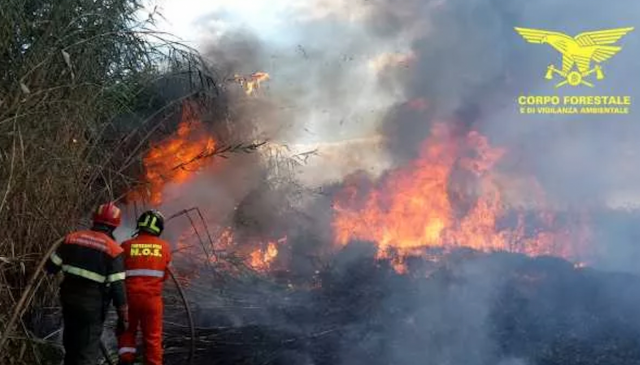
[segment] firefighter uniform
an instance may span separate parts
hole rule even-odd
[[[113,205],[100,205],[94,217],[94,225],[92,229],[79,231],[68,234],[61,245],[48,259],[46,269],[51,275],[61,271],[65,274],[60,289],[60,296],[63,312],[63,343],[65,350],[64,365],[95,365],[100,355],[100,341],[107,312],[111,301],[118,310],[119,321],[126,321],[126,297],[124,285],[125,274],[122,250],[112,236],[112,232],[119,223],[119,209]],[[101,219],[106,215],[107,219]]]
[[[162,294],[164,283],[168,276],[167,269],[171,261],[170,245],[158,237],[162,230],[164,220],[158,211],[151,211],[143,214],[138,221],[138,235],[134,238],[124,242],[122,246],[126,272],[126,288],[129,305],[129,327],[119,338],[119,352],[121,364],[130,364],[134,361],[136,350],[136,336],[139,326],[143,337],[145,365],[161,365],[163,356],[162,343],[163,317],[163,301]]]

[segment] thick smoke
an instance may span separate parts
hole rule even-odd
[[[376,59],[389,52],[391,45],[379,42],[357,24],[323,18],[294,24],[292,29],[281,30],[278,39],[266,39],[242,29],[233,29],[203,47],[213,64],[225,69],[227,73],[249,73],[257,71],[267,71],[272,79],[264,85],[263,95],[268,95],[269,100],[278,106],[279,113],[271,116],[258,116],[256,120],[260,124],[274,124],[279,126],[267,136],[273,141],[289,147],[294,152],[312,151],[320,145],[319,157],[314,160],[332,159],[335,150],[344,155],[357,154],[360,161],[350,160],[352,167],[333,159],[333,166],[323,165],[334,181],[340,181],[344,175],[358,168],[380,169],[386,163],[383,151],[378,148],[378,127],[387,108],[398,99],[404,99],[400,91],[392,87],[385,90],[379,87],[377,70],[386,59]],[[370,150],[371,154],[357,153],[364,148]],[[350,148],[352,139],[357,139],[355,148]],[[332,170],[339,170],[342,174],[331,174]],[[315,183],[320,184],[327,181],[326,177]],[[362,140],[371,142],[363,147]]]
[[[492,144],[505,147],[508,152],[497,168],[506,175],[515,177],[524,172],[533,175],[541,183],[550,204],[558,209],[594,209],[598,216],[603,209],[637,206],[638,191],[634,184],[640,171],[634,167],[638,151],[636,135],[640,129],[633,106],[629,115],[519,115],[516,100],[519,95],[563,95],[564,90],[558,91],[543,77],[548,64],[559,62],[559,54],[547,46],[526,43],[514,30],[515,26],[555,30],[573,35],[586,31],[631,26],[638,24],[637,6],[619,0],[604,5],[598,1],[537,2],[492,0],[381,1],[352,2],[349,6],[339,1],[319,3],[316,14],[327,22],[340,21],[361,25],[368,37],[382,44],[404,44],[404,53],[411,56],[407,67],[391,67],[379,74],[379,90],[393,84],[400,98],[386,113],[380,128],[386,140],[386,150],[396,164],[402,164],[416,156],[434,121],[449,121],[462,133],[472,128],[488,135]],[[587,95],[630,95],[633,101],[640,94],[633,81],[640,71],[637,61],[640,38],[635,30],[620,40],[623,50],[604,65],[606,78],[592,89],[577,91]],[[601,236],[599,259],[611,269],[636,270],[632,266],[613,258],[636,256],[638,251],[630,243],[633,238],[622,234]],[[406,107],[403,101],[424,101],[425,111]],[[516,200],[526,199],[528,190],[515,195]],[[594,219],[596,229],[611,230]]]
[[[574,35],[583,31],[636,25],[640,19],[640,5],[622,1],[572,0],[568,1],[482,0],[387,0],[343,2],[337,0],[316,2],[282,15],[291,22],[279,31],[271,30],[268,38],[248,29],[232,29],[203,46],[211,62],[226,75],[266,71],[272,76],[258,93],[258,101],[244,103],[241,94],[231,114],[257,138],[266,138],[297,153],[317,148],[317,155],[309,157],[306,165],[295,170],[305,196],[298,199],[300,210],[273,217],[288,196],[281,191],[265,192],[266,185],[254,182],[274,172],[255,160],[236,168],[244,177],[227,178],[213,173],[190,183],[186,199],[202,208],[220,210],[219,221],[232,216],[253,222],[250,233],[275,235],[274,231],[291,229],[292,255],[301,251],[300,258],[322,244],[329,219],[328,197],[311,188],[340,182],[345,176],[361,169],[374,175],[415,158],[434,121],[453,123],[461,135],[472,129],[486,134],[494,145],[504,146],[509,152],[498,168],[505,176],[523,171],[535,175],[557,209],[595,208],[614,223],[595,217],[600,264],[615,271],[634,270],[638,250],[628,244],[639,230],[607,213],[612,200],[623,193],[635,204],[637,189],[631,183],[640,172],[633,163],[638,153],[636,113],[624,116],[526,116],[518,114],[517,95],[554,94],[553,85],[544,79],[547,64],[558,62],[559,56],[545,46],[526,43],[512,28],[516,26],[555,30]],[[516,306],[504,293],[507,275],[515,266],[486,261],[459,265],[453,279],[444,278],[411,288],[394,286],[397,282],[387,277],[359,277],[381,294],[368,310],[375,318],[352,317],[343,334],[335,364],[375,364],[536,364],[527,357],[540,349],[508,347],[508,334],[496,337],[496,308]],[[622,40],[623,50],[604,65],[606,76],[589,94],[639,95],[634,83],[640,71],[638,34],[632,33]],[[355,276],[354,260],[333,262],[334,268]],[[418,325],[391,324],[380,317],[390,312]],[[537,293],[560,307],[565,299],[559,291]],[[320,310],[335,304],[316,299],[308,306]],[[576,341],[596,335],[600,328],[584,329]],[[536,323],[538,313],[553,314],[525,308],[529,321]],[[585,302],[588,281],[576,281]],[[342,284],[344,290],[365,285],[356,281]],[[313,267],[296,259],[290,267]],[[372,141],[370,145],[345,141],[355,139]],[[615,303],[611,292],[603,303]],[[578,326],[578,318],[562,325]],[[278,326],[290,329],[293,324],[282,322]],[[637,335],[636,322],[628,329]],[[504,329],[519,325],[506,322]],[[236,206],[243,214],[232,213]],[[224,20],[225,14],[213,15]]]
[[[330,142],[382,133],[386,139],[386,150],[372,148],[371,154],[349,162],[348,169],[335,162],[332,167],[346,174],[356,168],[378,170],[388,165],[387,151],[398,164],[415,156],[433,121],[445,119],[487,133],[493,143],[510,149],[502,164],[509,169],[524,165],[541,181],[551,200],[562,206],[585,203],[606,204],[622,195],[635,196],[631,183],[638,172],[632,167],[636,149],[633,137],[638,127],[632,116],[524,116],[517,114],[516,97],[521,94],[553,94],[553,86],[543,78],[547,64],[559,61],[556,52],[545,46],[528,44],[513,30],[514,25],[562,31],[572,35],[584,31],[634,25],[638,19],[632,5],[615,1],[604,6],[598,1],[531,2],[494,0],[405,1],[401,3],[380,0],[346,3],[338,1],[318,2],[286,15],[292,20],[279,31],[267,33],[274,38],[265,38],[248,30],[233,30],[206,46],[215,62],[237,72],[251,72],[261,69],[270,72],[269,97],[277,99],[281,114],[261,119],[261,123],[272,123],[275,118],[279,127],[269,136],[290,145]],[[631,75],[637,74],[639,66],[635,63],[638,39],[633,32],[621,40],[625,48],[605,65],[607,78],[589,93],[636,95]],[[426,100],[427,110],[422,113],[412,112],[402,105],[410,100]],[[326,172],[322,154],[314,161]],[[346,155],[352,154],[348,147],[339,151]],[[338,182],[341,175],[329,174]]]
[[[626,2],[612,2],[604,6],[598,1],[529,2],[517,1],[416,1],[400,6],[394,2],[383,2],[372,11],[370,26],[373,31],[388,37],[396,36],[415,24],[425,23],[423,34],[415,35],[411,47],[417,59],[405,86],[409,98],[427,98],[434,107],[432,117],[418,118],[411,113],[391,111],[385,123],[385,128],[394,132],[390,144],[395,156],[414,156],[419,142],[429,131],[429,121],[441,117],[459,119],[465,124],[487,133],[494,143],[509,148],[511,159],[519,159],[528,165],[557,205],[590,202],[604,204],[621,190],[627,190],[638,170],[630,168],[636,149],[630,139],[640,127],[634,120],[634,113],[624,116],[522,116],[517,114],[516,99],[518,95],[546,95],[555,93],[552,84],[543,79],[547,64],[559,61],[558,53],[546,46],[528,44],[513,30],[515,26],[556,30],[574,35],[584,31],[636,25],[639,19]],[[630,75],[637,75],[640,68],[633,60],[637,58],[638,38],[632,33],[621,41],[624,50],[606,64],[607,78],[588,94],[614,94],[638,96],[638,90],[633,88]]]

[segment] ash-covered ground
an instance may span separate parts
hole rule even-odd
[[[318,272],[312,285],[285,285],[290,278],[270,279],[207,284],[203,276],[187,290],[193,304],[197,327],[197,364],[275,364],[300,365],[341,364],[356,365],[375,364],[422,365],[426,364],[483,365],[529,364],[533,365],[640,364],[640,321],[638,276],[604,272],[588,268],[579,268],[564,260],[550,257],[531,258],[523,255],[504,253],[487,254],[462,249],[445,255],[435,262],[417,258],[408,262],[409,272],[399,275],[388,261],[375,259],[376,246],[366,242],[352,242]],[[188,332],[177,327],[167,327],[168,364],[183,363],[188,342]]]

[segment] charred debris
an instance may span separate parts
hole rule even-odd
[[[194,314],[196,330],[196,349],[194,364],[381,364],[564,364],[640,364],[640,313],[637,309],[640,292],[637,276],[605,272],[577,266],[561,259],[550,257],[533,258],[518,254],[504,253],[487,254],[465,249],[451,252],[434,261],[416,258],[407,262],[409,272],[398,274],[390,261],[375,258],[375,245],[365,242],[352,242],[311,277],[296,281],[292,272],[222,280],[203,274],[187,284],[187,291]],[[167,364],[183,364],[190,331],[185,325],[174,323],[166,326]],[[179,306],[169,307],[166,321],[181,317]]]

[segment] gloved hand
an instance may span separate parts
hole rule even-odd
[[[116,328],[116,335],[119,336],[125,332],[128,326],[128,310],[127,306],[123,306],[117,309],[118,318]]]

